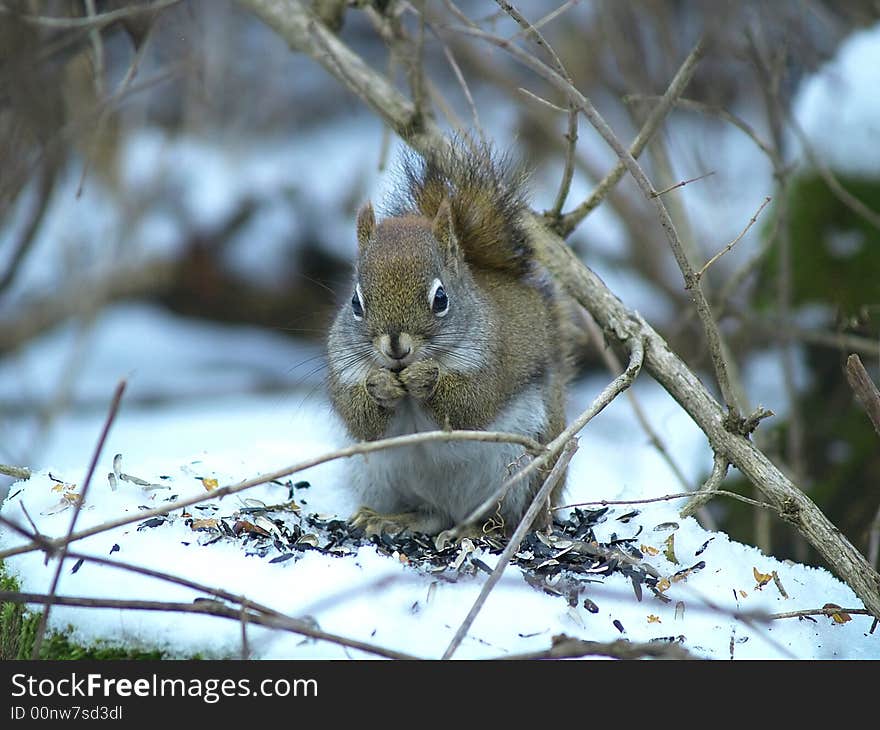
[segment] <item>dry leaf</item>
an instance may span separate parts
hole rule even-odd
[[[740,589],[739,592],[739,593],[742,598],[746,598],[748,595],[749,594],[745,591]]]
[[[846,612],[842,610],[839,610],[829,615],[836,624],[843,624],[851,620],[851,616]],[[829,610],[842,609],[839,605],[831,603],[826,603],[822,609]]]
[[[239,535],[242,532],[247,532],[264,536],[269,536],[268,532],[262,528],[246,520],[237,520],[233,526],[233,531],[235,535]]]
[[[643,553],[653,556],[657,555],[660,552],[659,549],[648,545],[643,544],[639,547]]]
[[[662,577],[657,583],[655,587],[658,591],[663,592],[667,590],[670,587],[671,583],[668,579]]]
[[[218,488],[219,484],[218,480],[214,478],[201,478],[201,481],[205,489],[210,492]]]
[[[648,623],[661,623],[661,619],[657,616],[652,614],[648,615],[647,619]]]
[[[204,519],[196,519],[191,522],[191,530],[208,529],[214,529],[219,527],[219,520],[215,518],[208,518]]]
[[[772,574],[766,574],[759,572],[757,568],[753,566],[753,574],[757,583],[756,588],[760,590],[763,586],[767,584],[772,578]]]

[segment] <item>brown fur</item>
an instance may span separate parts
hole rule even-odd
[[[353,438],[372,441],[389,435],[389,426],[404,400],[413,403],[440,428],[486,429],[521,395],[538,383],[547,421],[539,427],[532,423],[527,409],[510,426],[546,444],[564,429],[564,387],[569,373],[567,345],[562,326],[564,315],[555,283],[537,266],[522,222],[527,210],[522,191],[522,178],[483,148],[463,161],[408,158],[404,165],[404,185],[390,208],[393,215],[377,223],[369,203],[359,211],[357,227],[359,249],[356,279],[365,300],[363,321],[354,320],[350,307],[342,308],[329,334],[330,397]],[[430,510],[381,516],[368,505],[358,519],[366,528],[380,531],[400,528],[435,531],[445,518]],[[545,469],[516,486],[517,495],[499,511],[510,531],[547,474]],[[438,317],[431,309],[430,286],[439,279],[451,302],[449,317]],[[413,356],[403,362],[382,360],[389,341],[411,345]],[[556,504],[563,487],[563,480],[550,499]],[[392,452],[405,461],[412,452]],[[377,488],[387,490],[399,487],[379,484]],[[483,490],[484,482],[467,489]],[[546,523],[547,513],[535,522]]]
[[[525,176],[514,169],[509,160],[494,154],[491,148],[474,143],[469,146],[459,140],[449,148],[425,158],[414,155],[404,157],[401,165],[402,181],[393,198],[396,202],[387,211],[393,217],[416,213],[433,220],[445,201],[450,207],[455,230],[461,243],[467,263],[476,268],[506,271],[518,276],[526,273],[532,265],[533,252],[520,222],[522,214],[528,210],[525,198]]]

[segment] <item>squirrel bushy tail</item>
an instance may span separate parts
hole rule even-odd
[[[425,157],[412,152],[405,154],[400,163],[401,179],[395,194],[393,209],[387,212],[393,216],[417,214],[433,220],[444,200],[449,200],[455,231],[467,262],[475,268],[497,270],[521,277],[530,271],[534,256],[520,218],[528,208],[525,195],[526,175],[506,156],[497,154],[490,146],[459,136],[448,148]]]

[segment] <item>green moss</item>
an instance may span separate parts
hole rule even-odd
[[[88,645],[80,645],[69,639],[75,627],[69,626],[62,632],[52,630],[47,633],[41,646],[40,659],[63,660],[96,659],[161,659],[168,658],[165,653],[159,650],[140,650],[101,641]],[[40,621],[41,613],[28,609],[22,604],[6,602],[0,605],[0,661],[30,658]],[[6,571],[5,567],[0,560],[0,591],[19,591],[18,581]]]
[[[802,342],[799,347],[810,382],[798,394],[803,440],[803,483],[798,484],[850,541],[863,552],[867,552],[872,521],[880,503],[880,452],[876,434],[863,409],[858,405],[843,373],[848,352]],[[828,313],[822,329],[876,339],[880,301],[880,231],[841,201],[820,177],[812,174],[792,178],[788,191],[788,230],[791,242],[792,308],[796,314],[815,304]],[[798,534],[781,520],[772,520],[772,552],[778,557],[821,563],[821,558],[813,549],[805,549]],[[724,502],[718,525],[733,538],[747,543],[755,540],[753,509],[737,502]],[[763,422],[756,437],[763,451],[777,464],[786,464],[790,423],[782,417]],[[777,306],[779,245],[764,260],[754,298],[759,307],[772,314]],[[860,179],[837,176],[844,189],[871,209],[880,212],[880,179]],[[725,487],[749,495],[753,490],[744,479],[732,476]],[[763,228],[765,237],[773,230],[772,216],[768,216]],[[876,366],[865,359],[873,378],[877,378]]]
[[[789,187],[788,204],[788,225],[792,249],[792,304],[796,307],[807,304],[830,305],[843,316],[856,315],[865,304],[880,303],[880,230],[862,216],[854,212],[831,191],[823,179],[815,175],[795,177]],[[849,193],[874,211],[880,211],[880,180],[838,177],[840,183]],[[758,288],[760,303],[765,306],[775,306],[778,257],[771,253],[763,272],[763,285]],[[768,235],[771,227],[769,222],[763,234]]]

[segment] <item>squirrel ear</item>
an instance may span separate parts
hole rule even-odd
[[[357,225],[356,223],[358,245],[360,250],[364,249],[369,241],[373,236],[375,230],[376,224],[374,211],[371,202],[367,201],[360,209],[357,216]]]
[[[447,263],[451,264],[460,258],[460,253],[457,240],[455,234],[450,205],[447,199],[444,199],[439,208],[432,225],[432,232],[440,247],[441,254]]]

